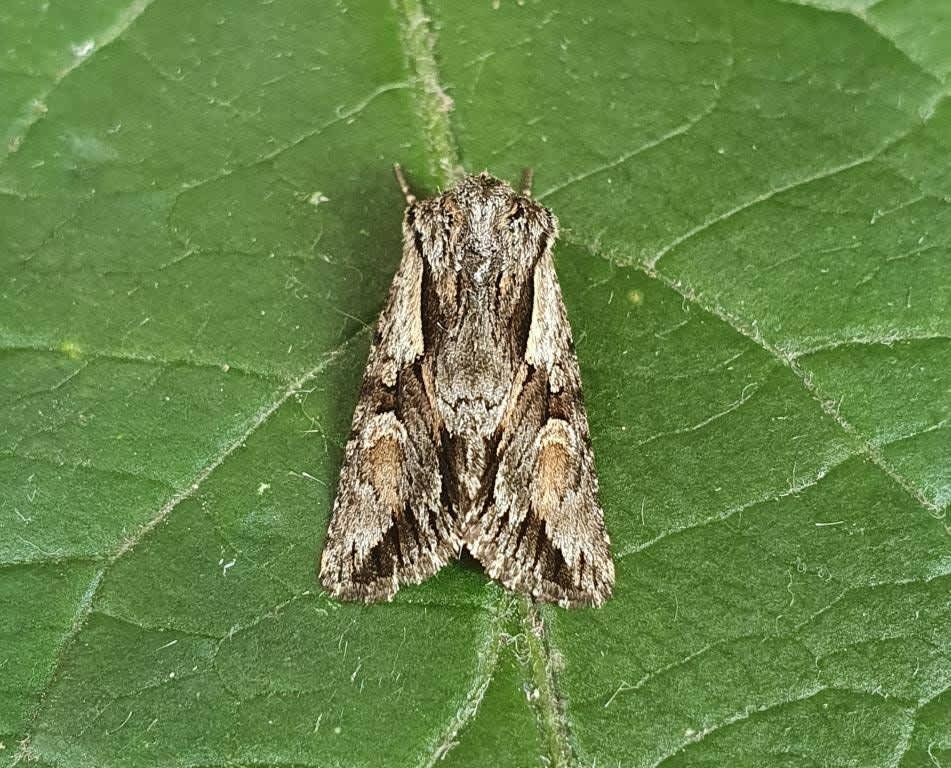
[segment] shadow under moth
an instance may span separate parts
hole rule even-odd
[[[612,593],[614,570],[602,513],[577,360],[552,257],[558,219],[530,196],[530,171],[520,192],[486,173],[465,177],[436,199],[416,200],[397,165],[396,176],[406,198],[402,258],[376,329],[344,457],[337,494],[320,565],[320,579],[327,590],[339,599],[390,600],[402,584],[422,582],[467,549],[492,578],[537,600],[569,606],[603,603]]]

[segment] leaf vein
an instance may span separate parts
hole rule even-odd
[[[125,540],[96,573],[85,591],[71,625],[64,638],[55,657],[46,688],[47,694],[55,680],[68,651],[74,644],[92,610],[92,606],[105,577],[114,564],[128,553],[153,530],[165,521],[181,503],[195,494],[203,482],[253,435],[280,407],[301,390],[303,386],[316,377],[344,352],[353,340],[362,335],[366,329],[362,329],[325,355],[317,365],[291,382],[278,398],[255,414],[246,429],[198,472],[192,482],[170,497],[154,516],[137,530],[135,534]],[[20,760],[32,757],[29,732],[36,724],[42,705],[42,699],[31,719],[31,725],[17,755]]]
[[[623,153],[614,159],[574,175],[536,195],[537,199],[543,199],[596,175],[617,167],[645,152],[660,146],[691,131],[694,127],[713,113],[721,102],[723,93],[732,78],[735,67],[735,57],[730,40],[729,57],[726,64],[723,84],[715,84],[714,96],[706,107],[695,115],[689,116],[683,122],[654,139],[645,142],[633,149]]]
[[[171,368],[176,367],[211,368],[283,383],[289,382],[291,377],[224,362],[193,357],[179,358],[162,357],[153,353],[130,350],[111,350],[75,348],[61,341],[60,346],[39,340],[18,340],[0,337],[0,352],[34,352],[73,357],[86,361],[90,360],[147,364]],[[28,398],[36,394],[45,394],[65,384],[85,367],[84,365],[51,389],[23,395],[19,399]]]
[[[506,614],[505,607],[508,597],[502,592],[497,590],[492,593],[485,606],[488,616],[483,633],[482,644],[477,652],[475,668],[471,684],[460,705],[449,721],[434,737],[427,750],[420,756],[419,765],[423,768],[434,768],[458,742],[456,740],[460,732],[475,718],[498,664],[501,647],[501,629]]]
[[[752,382],[744,387],[739,397],[724,409],[708,417],[693,425],[654,434],[639,441],[635,447],[641,447],[656,440],[676,435],[687,434],[701,430],[710,424],[723,418],[740,408],[755,395],[759,388],[759,384]]]
[[[394,0],[402,17],[401,40],[405,56],[416,77],[415,97],[418,114],[423,124],[423,137],[427,147],[427,155],[436,162],[429,171],[447,185],[460,176],[462,172],[458,149],[448,117],[454,103],[441,84],[436,62],[435,49],[436,36],[429,24],[429,19],[420,0]]]
[[[75,71],[89,62],[101,51],[120,38],[131,25],[147,10],[154,0],[134,0],[126,8],[119,12],[114,22],[96,37],[94,49],[86,56],[76,55],[72,61],[55,75],[47,88],[31,100],[32,104],[46,102],[65,79]],[[47,110],[30,109],[28,115],[14,120],[9,129],[10,134],[19,130],[23,132],[8,145],[4,161],[21,148],[32,128],[46,116]]]
[[[810,478],[792,481],[786,490],[779,492],[771,491],[744,503],[732,506],[713,516],[664,531],[653,538],[646,541],[635,543],[621,549],[615,555],[615,560],[618,561],[651,548],[669,538],[693,530],[724,522],[736,515],[754,507],[796,495],[818,484],[827,474],[850,458],[847,453],[838,457],[834,462],[820,468],[819,472]]]

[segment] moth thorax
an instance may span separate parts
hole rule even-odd
[[[460,344],[444,349],[437,362],[435,383],[443,419],[451,433],[491,434],[497,427],[502,417],[503,405],[511,384],[512,363],[505,347],[501,348],[493,344],[491,338],[484,335],[477,337],[461,333]]]
[[[477,287],[494,283],[496,276],[501,268],[499,248],[490,238],[483,241],[475,241],[462,251],[458,267],[462,275],[472,286]]]

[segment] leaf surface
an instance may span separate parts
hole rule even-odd
[[[951,283],[946,275],[951,251],[951,16],[945,4],[922,0],[692,3],[345,3],[100,0],[82,5],[10,2],[0,13],[0,568],[0,762],[56,766],[777,765],[930,766],[951,763],[951,549],[946,514],[951,498]],[[488,582],[478,569],[457,564],[384,606],[336,604],[320,592],[314,575],[372,326],[399,258],[400,199],[388,166],[399,158],[422,191],[436,191],[458,165],[514,179],[526,163],[535,166],[536,192],[563,223],[556,259],[578,350],[618,578],[616,596],[600,611],[533,607]]]

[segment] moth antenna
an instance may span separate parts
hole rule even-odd
[[[405,177],[402,167],[399,163],[394,163],[393,169],[398,184],[408,206],[417,203],[417,198],[413,193]]]
[[[532,167],[526,167],[523,171],[520,187],[520,193],[527,197],[532,197],[532,185],[534,172]]]

